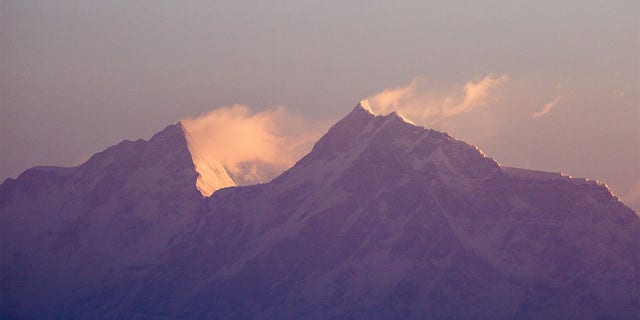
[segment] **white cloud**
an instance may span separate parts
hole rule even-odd
[[[445,94],[434,92],[425,87],[424,82],[416,77],[409,85],[384,90],[371,96],[366,99],[374,113],[384,114],[394,111],[398,111],[406,117],[415,121],[432,124],[441,120],[461,114],[470,112],[475,109],[486,105],[496,97],[497,90],[509,79],[507,75],[497,76],[489,74],[479,81],[469,81],[460,89],[452,90],[454,94]]]
[[[290,112],[285,107],[279,107],[257,112],[252,111],[247,105],[234,105],[216,109],[206,114],[193,119],[185,119],[181,121],[188,133],[187,137],[190,147],[195,148],[198,156],[212,162],[216,161],[223,165],[237,185],[248,185],[263,182],[267,182],[291,166],[310,149],[320,132],[305,119]]]

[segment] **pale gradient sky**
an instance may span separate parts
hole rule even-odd
[[[314,123],[329,123],[348,113],[359,100],[385,89],[409,85],[414,78],[420,79],[421,88],[432,97],[456,97],[468,82],[477,83],[489,75],[508,76],[486,105],[433,124],[427,120],[414,122],[442,130],[477,146],[502,164],[551,171],[603,180],[632,207],[640,208],[640,5],[638,1],[274,1],[56,1],[2,0],[0,7],[0,178],[15,177],[27,168],[37,165],[77,165],[101,149],[125,139],[147,138],[164,127],[186,117],[194,117],[218,107],[245,104],[258,111],[280,105]]]

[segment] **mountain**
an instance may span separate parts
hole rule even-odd
[[[0,217],[2,237],[2,318],[181,319],[478,319],[637,319],[640,312],[640,218],[599,183],[555,174],[501,166],[474,147],[443,133],[409,124],[397,113],[377,117],[360,105],[321,137],[309,154],[270,183],[241,187],[218,188],[210,197],[203,197],[195,187],[199,176],[180,124],[169,127],[147,141],[125,142],[101,152],[78,168],[31,168],[15,180],[6,180],[0,188]]]
[[[15,180],[7,179],[0,187],[1,265],[2,315],[14,315],[18,318],[52,318],[68,308],[70,302],[85,298],[87,294],[103,286],[105,276],[114,273],[127,273],[130,268],[154,263],[171,242],[194,219],[193,212],[203,198],[194,186],[198,177],[188,150],[181,124],[176,124],[161,131],[149,140],[125,141],[91,157],[85,164],[75,168],[35,167],[26,171]]]

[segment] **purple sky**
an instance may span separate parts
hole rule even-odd
[[[3,0],[0,4],[0,88],[1,92],[0,143],[0,178],[15,177],[28,167],[39,165],[76,166],[96,152],[123,139],[145,138],[179,119],[201,115],[217,107],[244,104],[257,111],[282,106],[313,124],[329,123],[348,113],[359,100],[390,88],[406,87],[419,78],[413,97],[441,104],[435,109],[443,115],[449,107],[464,106],[466,84],[478,84],[489,75],[506,77],[488,94],[486,103],[436,123],[429,117],[414,122],[446,131],[455,137],[473,143],[502,164],[551,171],[606,181],[629,206],[640,209],[640,37],[637,1],[450,1],[266,1],[261,3],[237,1],[53,1]]]

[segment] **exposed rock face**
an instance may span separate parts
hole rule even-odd
[[[79,168],[33,168],[15,180],[4,181],[1,191],[2,271],[2,316],[21,318],[116,318],[167,319],[171,318],[308,319],[346,318],[357,319],[521,319],[595,319],[602,318],[637,319],[640,309],[640,225],[638,216],[611,195],[604,185],[566,177],[502,167],[472,146],[444,134],[407,123],[398,115],[375,116],[359,105],[316,143],[313,150],[290,169],[268,184],[222,189],[203,199],[195,188],[197,174],[179,126],[169,127],[148,141],[125,142],[104,151]]]

